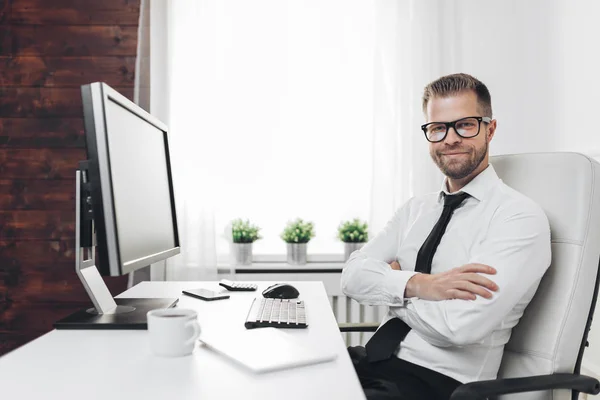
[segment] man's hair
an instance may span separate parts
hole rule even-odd
[[[422,102],[423,112],[426,113],[429,100],[434,97],[448,97],[466,91],[473,91],[477,97],[479,109],[483,116],[492,117],[492,112],[491,97],[488,88],[481,81],[470,75],[462,73],[444,76],[428,84],[424,90]]]

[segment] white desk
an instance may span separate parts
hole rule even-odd
[[[344,345],[322,284],[318,282],[294,282],[306,304],[308,329],[286,331],[302,339],[305,343],[325,349],[334,349],[339,357],[333,362],[256,375],[200,345],[191,356],[176,358],[159,358],[150,353],[147,331],[99,331],[55,330],[0,358],[0,399],[104,399],[108,400],[127,399],[174,399],[178,400],[247,399],[339,399],[349,400],[365,398]],[[181,297],[178,307],[198,310],[200,326],[206,331],[217,330],[226,334],[232,330],[241,330],[252,299],[268,286],[270,282],[259,282],[259,292],[231,292],[231,299],[208,302],[181,295],[181,289],[200,287],[221,290],[216,282],[143,282],[117,297]],[[234,310],[234,314],[228,314],[227,310]]]

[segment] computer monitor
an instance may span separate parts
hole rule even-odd
[[[83,111],[88,160],[81,162],[76,173],[76,270],[95,308],[79,311],[55,323],[56,329],[147,329],[146,314],[151,309],[171,307],[177,302],[177,298],[157,299],[113,299],[101,276],[123,275],[178,254],[180,249],[167,127],[157,119],[104,83],[94,83],[82,86]]]

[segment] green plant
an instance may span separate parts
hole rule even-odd
[[[338,237],[342,242],[359,243],[368,242],[368,226],[366,222],[363,222],[357,218],[354,219],[347,221],[341,222],[338,228]]]
[[[288,222],[285,228],[280,237],[287,243],[308,243],[310,239],[314,237],[313,224],[312,222],[305,222],[299,218],[294,221]]]
[[[250,224],[249,220],[236,219],[232,221],[232,235],[234,243],[251,243],[262,238],[259,233],[260,229],[258,226]]]

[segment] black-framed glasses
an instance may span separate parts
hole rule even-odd
[[[425,124],[421,126],[427,140],[433,143],[439,142],[444,140],[451,126],[454,129],[458,135],[464,138],[471,138],[476,136],[479,134],[481,122],[488,123],[492,122],[492,118],[488,117],[472,116],[474,117],[467,117],[451,122],[433,122]]]

